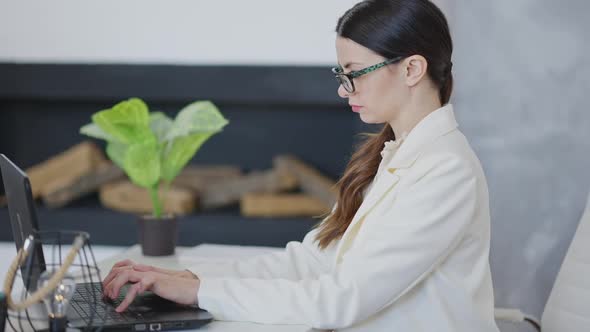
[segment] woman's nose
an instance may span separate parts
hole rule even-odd
[[[338,88],[338,95],[342,98],[347,98],[349,97],[349,93],[344,88],[341,84]]]

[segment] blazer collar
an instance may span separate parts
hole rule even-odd
[[[427,144],[444,135],[454,130],[458,127],[454,114],[453,107],[450,103],[429,114],[423,119],[412,129],[396,152],[392,159],[387,165],[387,169],[390,173],[395,169],[410,167],[419,156],[421,151]]]
[[[411,131],[407,136],[397,151],[392,151],[395,153],[390,161],[386,165],[386,169],[373,184],[364,198],[362,203],[344,234],[336,251],[336,263],[339,263],[344,253],[349,249],[352,244],[352,239],[357,233],[361,224],[359,221],[364,219],[365,215],[391,190],[393,189],[400,179],[396,169],[411,167],[420,154],[421,150],[431,142],[440,137],[456,129],[458,125],[455,119],[452,105],[448,104],[431,113],[419,122]]]

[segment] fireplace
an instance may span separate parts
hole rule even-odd
[[[153,110],[161,110],[172,116],[183,106],[194,100],[212,100],[231,122],[223,132],[212,137],[190,163],[204,165],[236,165],[246,171],[272,168],[272,157],[281,154],[293,154],[334,179],[340,176],[351,153],[356,133],[374,129],[363,125],[346,107],[346,103],[335,94],[337,86],[327,67],[259,66],[204,66],[81,64],[16,64],[0,63],[0,151],[23,168],[32,166],[85,139],[78,132],[80,126],[89,122],[91,114],[129,97],[142,97]],[[311,218],[283,218],[279,219],[245,218],[239,215],[237,206],[188,215],[180,219],[180,245],[195,245],[203,242],[230,244],[283,246],[287,241],[298,240],[319,220]],[[38,203],[38,215],[41,229],[75,229],[89,231],[95,244],[129,245],[136,242],[135,216],[108,210],[99,204],[97,194],[92,194],[59,209],[49,209]],[[0,241],[11,241],[6,206],[0,210]]]

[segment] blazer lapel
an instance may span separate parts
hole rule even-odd
[[[385,171],[381,176],[379,181],[374,183],[373,187],[367,194],[361,205],[357,211],[350,224],[343,235],[336,251],[336,263],[339,263],[343,254],[349,249],[352,244],[352,241],[356,236],[366,214],[370,212],[373,207],[390,191],[392,190],[399,181],[399,175]]]
[[[336,251],[336,263],[340,263],[342,256],[350,247],[359,230],[366,215],[390,192],[391,192],[400,179],[399,170],[410,168],[418,158],[423,147],[433,140],[457,128],[457,124],[453,112],[452,105],[448,104],[425,117],[409,134],[391,159],[385,166],[382,172],[374,182],[370,190],[369,190],[347,229],[343,235]]]
[[[351,220],[351,225],[355,224],[365,216],[371,209],[374,206],[397,184],[400,178],[396,173],[395,175],[395,170],[390,170],[386,169],[380,177],[374,184],[370,191],[366,195],[361,205],[357,211],[352,221]]]

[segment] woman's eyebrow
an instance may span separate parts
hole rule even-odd
[[[352,65],[361,65],[361,63],[355,62],[348,62],[343,66],[341,67],[344,69],[346,69]]]

